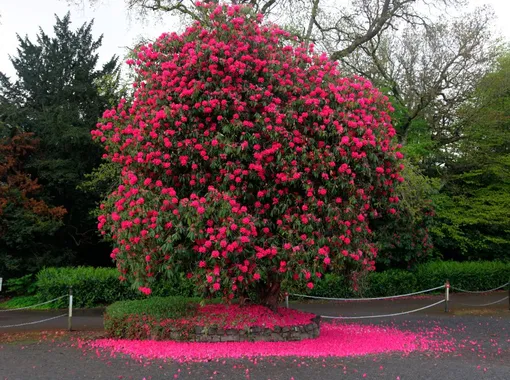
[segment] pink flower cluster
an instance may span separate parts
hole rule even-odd
[[[98,227],[117,244],[111,256],[116,260],[122,279],[133,279],[146,290],[157,273],[184,271],[210,292],[221,292],[231,298],[250,289],[264,294],[264,286],[291,280],[310,290],[328,268],[344,267],[347,260],[362,269],[373,270],[377,250],[373,244],[371,223],[382,215],[394,212],[394,185],[402,180],[399,147],[394,140],[395,133],[388,114],[392,109],[385,97],[364,78],[342,78],[335,62],[294,41],[288,33],[273,25],[263,25],[261,17],[241,7],[209,4],[202,5],[210,18],[208,23],[197,22],[182,34],[163,34],[153,43],[140,47],[135,58],[128,61],[136,70],[132,100],[123,99],[117,107],[104,112],[104,117],[91,134],[106,147],[104,157],[122,166],[121,185],[104,201]]]

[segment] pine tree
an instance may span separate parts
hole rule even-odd
[[[117,101],[117,93],[119,74],[118,58],[114,56],[98,69],[99,56],[97,52],[102,42],[102,36],[95,39],[92,33],[93,22],[86,23],[74,31],[71,27],[70,13],[61,18],[57,17],[53,37],[40,29],[35,42],[26,37],[18,37],[19,45],[16,55],[10,58],[18,76],[13,82],[4,75],[0,74],[0,119],[10,125],[19,125],[22,131],[32,133],[40,142],[27,163],[27,169],[43,185],[42,196],[47,203],[56,206],[63,206],[68,212],[64,220],[65,225],[59,232],[55,243],[55,251],[73,251],[81,255],[89,253],[92,244],[97,244],[98,239],[94,231],[94,219],[89,215],[96,202],[90,195],[76,188],[87,174],[100,164],[100,149],[91,142],[90,133],[102,113],[113,101]]]

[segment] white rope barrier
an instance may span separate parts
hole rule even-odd
[[[48,301],[37,304],[32,305],[30,306],[18,308],[10,309],[0,309],[0,312],[7,312],[23,310],[24,310],[33,308],[53,302],[69,296],[65,295]]]
[[[487,306],[499,303],[503,301],[508,299],[510,297],[508,296],[505,297],[497,301],[495,301],[490,303],[482,304],[470,304],[458,303],[461,305],[465,306],[478,307]]]
[[[363,298],[340,298],[322,297],[305,295],[290,293],[288,294],[292,296],[307,298],[327,300],[338,301],[359,301],[380,300],[398,298],[411,296],[425,293],[444,288],[445,284],[437,287],[417,292],[410,293],[406,294],[390,296],[381,297]]]
[[[23,323],[10,325],[6,325],[0,326],[0,328],[6,328],[19,327],[23,326],[36,324],[45,322],[59,318],[64,317],[69,315],[67,314],[64,314],[57,316],[41,320],[30,322]]]
[[[446,301],[442,300],[435,303],[421,308],[403,312],[398,313],[386,314],[382,315],[360,316],[345,317],[337,316],[329,316],[321,315],[321,318],[333,319],[348,320],[362,319],[377,318],[391,317],[408,314],[416,312],[430,308],[438,305]]]
[[[462,292],[478,294],[491,292],[505,287],[510,284],[510,282],[508,282],[496,288],[488,290],[480,291],[473,291],[461,289],[453,286],[450,287],[453,289]]]

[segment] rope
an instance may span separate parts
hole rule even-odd
[[[23,326],[36,324],[45,322],[59,318],[64,317],[69,315],[67,314],[63,314],[58,316],[45,319],[32,322],[23,323],[19,324],[7,325],[0,326],[0,328],[5,328],[18,327]]]
[[[429,292],[440,289],[445,287],[445,284],[437,287],[417,292],[410,293],[401,295],[387,296],[383,297],[363,298],[337,298],[323,297],[304,295],[289,293],[289,295],[299,297],[318,299],[338,301],[361,301],[376,300],[380,300],[398,298],[410,296]]]
[[[69,296],[65,295],[48,301],[33,305],[25,307],[10,309],[4,309],[0,310],[0,312],[9,312],[13,311],[24,310],[37,307],[42,305],[50,303],[60,299],[68,297]]]
[[[321,315],[321,318],[350,320],[359,319],[377,318],[390,317],[413,313],[433,307],[445,302],[445,300],[441,300],[433,304],[417,309],[409,311],[397,313],[381,315],[363,316],[355,317],[357,316],[349,317],[345,317],[327,316]]]
[[[472,293],[478,294],[482,293],[486,293],[501,289],[510,284],[510,282],[508,282],[496,288],[488,290],[480,291],[472,291],[466,290],[451,286],[451,288],[457,290],[461,292]]]
[[[476,305],[474,304],[469,304],[459,303],[460,305],[467,306],[477,307],[493,305],[503,301],[509,298],[509,296],[507,296],[497,301],[489,303]]]

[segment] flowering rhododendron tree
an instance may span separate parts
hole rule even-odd
[[[127,60],[136,70],[133,100],[122,100],[116,108],[106,111],[92,137],[105,144],[106,158],[122,166],[122,183],[102,205],[103,213],[99,218],[99,229],[117,244],[112,253],[123,278],[134,281],[142,292],[149,294],[156,277],[184,272],[205,290],[231,298],[256,294],[260,303],[273,307],[277,304],[283,279],[310,290],[326,271],[353,267],[359,270],[373,270],[377,251],[372,241],[371,219],[396,212],[392,204],[398,201],[393,189],[398,180],[402,182],[399,147],[395,142],[388,112],[392,110],[385,97],[364,78],[343,78],[335,62],[294,41],[288,33],[274,25],[264,25],[261,17],[246,7],[211,4],[201,5],[207,21],[196,22],[182,34],[163,34],[155,42],[139,48],[135,59]]]

